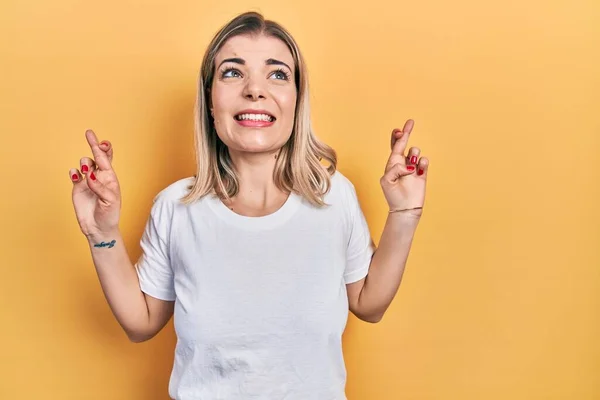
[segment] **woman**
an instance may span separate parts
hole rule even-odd
[[[211,42],[203,60],[196,107],[197,175],[170,184],[156,196],[141,242],[142,256],[132,265],[118,227],[121,200],[118,180],[111,164],[113,149],[108,141],[99,144],[92,130],[85,133],[95,159],[81,158],[81,171],[71,170],[74,208],[82,231],[88,239],[100,282],[114,315],[132,341],[141,342],[154,337],[173,315],[178,340],[169,388],[172,399],[343,399],[346,376],[341,341],[349,310],[364,321],[379,322],[398,289],[424,201],[428,162],[415,147],[404,154],[413,121],[391,135],[392,152],[380,182],[390,210],[379,248],[375,249],[352,183],[336,170],[336,153],[316,138],[311,129],[305,63],[294,40],[281,26],[255,13],[244,13],[225,25]],[[326,168],[320,163],[324,158],[330,165]]]

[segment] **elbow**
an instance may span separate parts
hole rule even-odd
[[[380,322],[383,318],[384,313],[356,313],[355,315],[361,320],[368,323],[375,324]]]
[[[383,314],[376,314],[374,315],[368,316],[361,318],[364,321],[373,324],[379,323],[382,319],[383,318]]]
[[[374,324],[378,323],[382,320],[387,308],[383,309],[380,308],[378,309],[371,308],[367,309],[358,304],[354,305],[351,305],[350,310],[356,317],[362,321]]]
[[[127,336],[130,342],[135,343],[142,343],[147,341],[153,338],[155,336],[153,335],[141,332],[136,332],[126,331]]]
[[[145,337],[140,336],[128,335],[130,342],[135,343],[142,343],[150,339]]]

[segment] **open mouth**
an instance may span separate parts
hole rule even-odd
[[[238,114],[234,116],[234,119],[238,121],[247,121],[268,122],[273,122],[277,119],[275,117],[269,114],[263,113],[258,114],[250,113],[241,113],[243,114]]]

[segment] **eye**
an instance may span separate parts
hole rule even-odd
[[[241,74],[238,69],[232,68],[230,68],[232,67],[224,69],[221,73],[221,78],[239,77],[242,75]]]
[[[274,71],[272,75],[272,76],[276,77],[277,80],[283,80],[288,81],[290,77],[288,72],[282,69],[277,69],[279,70]]]

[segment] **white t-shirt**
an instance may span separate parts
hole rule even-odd
[[[186,206],[178,202],[195,178],[184,178],[163,189],[155,198],[141,242],[142,254],[135,265],[142,291],[159,299],[175,301],[174,325],[177,336],[174,363],[169,384],[169,396],[179,400],[253,399],[278,400],[345,400],[346,375],[341,338],[346,325],[349,310],[346,286],[367,276],[374,245],[354,187],[339,171],[331,177],[332,187],[323,200],[331,206],[320,209],[312,205],[300,196],[292,193],[281,208],[268,216],[248,217],[234,213],[215,196],[209,195],[192,205]]]

